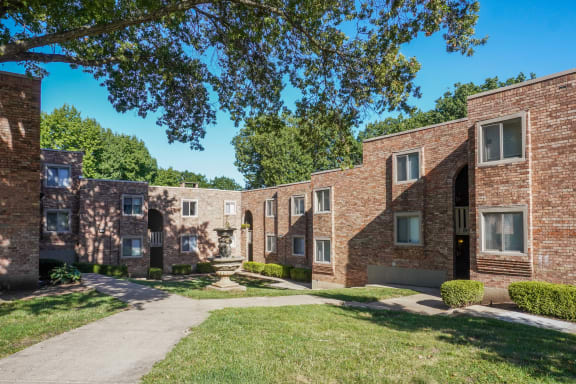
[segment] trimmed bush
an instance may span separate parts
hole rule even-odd
[[[284,271],[284,269],[282,265],[270,263],[271,264],[265,264],[264,268],[262,272],[262,275],[273,277],[283,277]]]
[[[114,277],[124,277],[128,276],[128,267],[125,265],[112,265],[102,264],[80,263],[75,263],[74,265],[80,272],[85,273],[94,273],[101,274]]]
[[[443,302],[452,308],[460,308],[479,303],[481,302],[484,294],[484,284],[480,282],[471,280],[451,280],[453,281],[448,281],[442,284],[441,289],[441,294]]]
[[[65,263],[62,261],[54,259],[39,259],[39,276],[41,280],[49,280],[51,271],[55,268],[64,266]]]
[[[290,271],[290,277],[292,280],[306,282],[310,282],[312,277],[312,272],[310,269],[302,268],[292,268]]]
[[[81,273],[76,267],[66,264],[62,266],[53,268],[50,274],[50,281],[53,285],[74,283],[80,281],[81,277]]]
[[[214,270],[212,266],[209,262],[198,262],[196,266],[196,273],[202,274],[213,273],[214,273]]]
[[[243,263],[243,269],[249,272],[256,273],[261,273],[264,269],[265,265],[264,263],[254,262],[249,261]]]
[[[517,304],[520,309],[534,314],[550,316],[571,321],[576,321],[576,286],[572,285],[555,284],[544,282],[529,281],[512,283],[508,287],[510,298]]]
[[[149,268],[148,273],[148,279],[153,280],[161,280],[163,272],[161,268]]]
[[[292,266],[282,265],[282,278],[286,278],[287,279],[291,277],[291,271],[294,267]]]
[[[188,264],[176,264],[172,265],[172,274],[175,275],[188,275],[192,273],[192,265]]]

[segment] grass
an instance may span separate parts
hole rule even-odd
[[[110,315],[117,312],[125,307],[123,303],[111,297],[92,291],[53,296],[49,296],[28,300],[21,300],[0,304],[0,358],[4,357],[51,337],[81,326],[93,321]]]
[[[197,327],[142,379],[146,383],[381,383],[576,383],[576,336],[494,320],[477,318],[414,315],[402,312],[361,310],[345,307],[308,305],[287,307],[227,309],[215,311],[207,321]]]
[[[349,288],[322,290],[291,290],[272,287],[269,285],[274,282],[267,280],[248,277],[244,276],[234,275],[231,279],[247,287],[246,292],[227,292],[208,290],[203,289],[217,280],[217,278],[209,276],[191,277],[190,280],[182,281],[166,281],[160,282],[156,281],[136,280],[131,280],[135,283],[142,284],[168,292],[196,299],[216,299],[242,297],[273,296],[310,295],[347,301],[370,302],[388,298],[415,294],[418,293],[407,289],[380,288],[378,287],[356,288]]]

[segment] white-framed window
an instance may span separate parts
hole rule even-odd
[[[298,235],[294,235],[292,238],[292,255],[295,256],[305,256],[306,252],[305,243],[305,236]]]
[[[267,199],[265,202],[265,213],[266,217],[275,217],[276,209],[276,204],[275,199]]]
[[[399,184],[416,181],[421,177],[421,165],[422,151],[418,149],[400,152],[394,154],[394,175],[395,183]]]
[[[122,211],[124,216],[139,216],[143,214],[142,208],[143,204],[143,197],[140,195],[122,195]]]
[[[225,201],[224,204],[224,214],[227,215],[236,215],[236,201]]]
[[[478,163],[482,165],[487,165],[505,163],[525,160],[526,125],[526,112],[519,113],[485,121],[478,123],[479,129],[478,128],[479,137],[478,139],[479,147]]]
[[[129,237],[122,237],[122,246],[121,252],[122,258],[133,258],[142,257],[142,237],[136,236],[131,236]]]
[[[196,235],[186,234],[187,235],[183,235],[180,237],[181,247],[181,252],[183,253],[196,252],[197,250],[197,237]]]
[[[421,212],[399,212],[394,214],[394,227],[395,245],[422,245],[422,219]]]
[[[527,210],[523,205],[522,207],[500,207],[480,208],[481,222],[481,240],[482,252],[489,253],[518,254],[526,254],[527,250],[527,221],[526,223]]]
[[[331,188],[325,188],[319,189],[314,191],[315,203],[315,213],[326,213],[330,212],[331,208]]]
[[[66,209],[45,209],[45,232],[52,232],[61,233],[70,232],[70,210]]]
[[[305,195],[298,195],[296,196],[292,196],[292,215],[295,216],[301,216],[305,214]]]
[[[315,263],[330,264],[331,262],[331,240],[328,238],[316,238],[315,241],[315,247],[314,251],[315,257],[314,259]]]
[[[47,164],[45,167],[45,186],[50,187],[65,188],[70,187],[71,183],[71,167],[68,165],[61,165]]]
[[[273,234],[267,234],[266,237],[266,252],[271,253],[276,252],[276,245],[277,247],[276,240],[276,236]]]
[[[188,199],[182,199],[182,203],[181,216],[184,217],[197,217],[198,215],[198,200]]]

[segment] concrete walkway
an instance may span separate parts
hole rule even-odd
[[[486,317],[557,330],[564,332],[576,333],[576,324],[499,309],[481,306],[475,306],[455,311],[448,309],[441,301],[435,290],[429,290],[416,295],[390,299],[377,303],[345,303],[339,300],[321,298],[309,295],[205,300],[194,300],[141,285],[100,275],[86,274],[82,276],[85,284],[128,303],[132,308],[49,339],[0,360],[0,383],[119,383],[135,383],[150,370],[154,363],[163,359],[179,340],[187,334],[189,328],[199,325],[208,318],[210,311],[230,307],[262,307],[314,304],[346,305],[376,309],[397,310],[428,315],[466,315]]]
[[[277,306],[311,304],[342,304],[337,300],[325,299],[307,295],[297,296],[245,298],[217,300],[194,300],[175,295],[141,285],[100,275],[86,274],[82,276],[85,284],[130,304],[134,309],[121,312],[41,342],[12,355],[0,360],[0,383],[137,383],[141,377],[149,371],[155,362],[162,360],[178,341],[187,334],[189,328],[201,324],[209,315],[210,311],[227,307]]]

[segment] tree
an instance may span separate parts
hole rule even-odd
[[[181,182],[182,182],[181,177],[181,171],[175,170],[171,167],[167,168],[168,169],[161,168],[156,172],[156,176],[153,182],[154,185],[163,186],[171,186],[175,187],[180,186]]]
[[[229,111],[234,121],[239,124],[245,117],[279,113],[283,107],[281,95],[287,84],[298,91],[301,105],[323,105],[358,119],[365,108],[374,108],[378,112],[397,109],[409,110],[408,97],[421,94],[414,81],[420,66],[416,58],[403,56],[400,48],[421,34],[431,35],[442,31],[448,52],[472,55],[475,47],[484,43],[486,38],[476,38],[474,28],[478,18],[479,4],[477,0],[224,0],[135,0],[113,1],[71,0],[0,1],[0,63],[10,62],[23,63],[28,74],[47,75],[44,64],[57,62],[69,64],[91,74],[108,89],[110,101],[119,113],[134,109],[142,118],[151,112],[161,112],[157,123],[165,127],[169,141],[188,142],[193,149],[200,149],[206,126],[215,122],[216,98],[221,108]]]
[[[501,82],[498,77],[487,78],[482,84],[477,85],[472,82],[466,83],[458,83],[454,84],[454,90],[445,92],[443,96],[437,99],[433,109],[425,112],[418,110],[408,116],[405,116],[401,114],[396,117],[391,117],[378,122],[367,124],[366,128],[357,135],[360,142],[369,138],[393,133],[462,118],[467,117],[467,97],[477,93],[491,90],[525,81],[528,79],[522,72],[515,77],[512,77]],[[530,73],[530,79],[536,78],[536,74]]]
[[[224,176],[220,176],[222,177],[214,177],[211,181],[211,187],[216,189],[229,190],[241,190],[243,189],[241,185],[239,185],[234,179]]]
[[[102,128],[99,123],[93,119],[87,118],[82,118],[81,113],[73,106],[64,105],[60,108],[56,109],[50,114],[42,113],[41,120],[41,147],[55,149],[84,152],[83,165],[83,173],[85,177],[92,178],[101,176],[98,170],[98,164],[101,160],[102,154],[105,149],[102,140]]]

